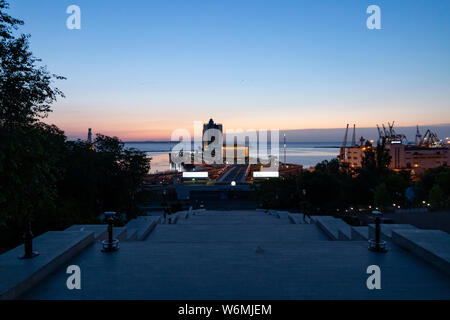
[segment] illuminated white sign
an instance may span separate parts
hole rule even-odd
[[[208,178],[208,172],[183,172],[183,178]]]
[[[279,172],[277,171],[254,171],[253,173],[253,177],[256,178],[266,178],[275,177],[279,177]]]

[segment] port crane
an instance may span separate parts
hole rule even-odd
[[[354,146],[352,147],[356,146],[356,126],[355,123],[353,127],[352,142],[351,146]]]
[[[443,145],[442,141],[437,137],[437,134],[428,129],[424,135],[421,141],[420,140],[419,146],[426,147],[439,147]]]
[[[419,130],[419,126],[417,125],[416,129],[415,144],[415,145],[419,145],[422,140],[422,135],[421,135]]]
[[[343,142],[342,146],[340,150],[340,153],[339,158],[341,162],[345,161],[345,155],[347,144],[347,140],[349,124],[347,124],[347,125]]]
[[[387,130],[384,124],[382,124],[383,130],[383,135],[380,128],[377,124],[378,134],[379,132],[379,138],[380,140],[384,138],[385,139],[387,143],[396,144],[407,144],[408,142],[407,137],[403,134],[397,134],[394,128],[394,125],[395,121],[393,121],[392,124],[388,121],[388,128]]]
[[[379,137],[379,141],[381,141],[382,137],[382,133],[380,128],[378,124],[376,125],[377,127]]]

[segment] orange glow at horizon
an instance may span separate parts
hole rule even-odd
[[[84,138],[87,134],[88,128],[92,128],[94,134],[99,133],[111,136],[116,136],[125,141],[133,141],[158,140],[165,141],[169,140],[173,131],[177,129],[186,129],[193,137],[194,133],[194,121],[200,121],[205,124],[209,119],[209,117],[202,119],[194,119],[173,121],[168,123],[164,122],[160,123],[148,123],[145,121],[87,121],[81,124],[63,120],[55,121],[50,118],[44,121],[56,125],[65,132],[66,136],[77,138]],[[333,122],[320,122],[314,123],[309,121],[306,123],[302,122],[287,124],[289,123],[281,123],[283,126],[276,127],[274,120],[258,120],[252,119],[248,122],[244,120],[238,121],[229,118],[230,122],[218,117],[212,117],[215,122],[223,124],[224,132],[228,130],[259,130],[264,129],[269,130],[273,129],[286,130],[319,129],[345,129],[345,126],[349,121],[342,120],[342,125],[338,126]],[[385,119],[378,122],[358,122],[356,126],[360,128],[367,127],[375,128],[376,124],[387,123],[390,119]],[[398,126],[415,126],[417,123],[398,123]],[[419,124],[422,126],[437,124],[432,122],[424,123],[422,120]]]
[[[169,140],[173,131],[177,129],[184,129],[193,134],[195,120],[205,124],[211,117],[216,122],[222,124],[225,132],[229,129],[256,130],[267,129],[291,130],[312,129],[344,129],[347,123],[354,124],[360,128],[367,127],[374,128],[379,124],[395,121],[395,126],[414,126],[418,124],[422,126],[438,124],[436,120],[450,118],[437,111],[435,112],[414,106],[408,114],[403,113],[403,108],[394,108],[388,104],[379,108],[374,112],[369,111],[369,105],[362,109],[352,108],[341,108],[335,105],[321,105],[308,108],[304,106],[293,108],[289,106],[281,106],[277,109],[264,107],[257,111],[243,106],[237,106],[216,108],[196,107],[179,107],[165,106],[158,108],[150,108],[135,104],[132,108],[120,103],[109,108],[98,106],[85,106],[76,108],[72,105],[60,104],[56,106],[45,122],[54,124],[64,131],[68,137],[77,138],[85,138],[88,128],[92,128],[94,134],[99,133],[118,137],[124,141],[157,140]]]

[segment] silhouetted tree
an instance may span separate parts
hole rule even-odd
[[[33,228],[36,234],[55,228],[60,229],[74,223],[85,223],[94,222],[99,214],[106,210],[125,212],[131,216],[138,214],[135,198],[150,167],[150,160],[145,153],[137,150],[124,148],[124,143],[115,137],[97,135],[93,145],[84,141],[67,141],[63,132],[55,126],[40,122],[51,110],[51,104],[63,93],[53,85],[53,81],[64,78],[49,73],[45,67],[37,65],[41,61],[34,57],[29,49],[29,35],[16,35],[15,31],[23,22],[13,18],[6,13],[9,4],[4,0],[0,0],[0,206],[0,248],[12,246],[20,242],[26,222],[33,221]]]
[[[429,201],[431,204],[433,208],[439,208],[443,206],[446,199],[443,189],[438,185],[440,184],[435,184],[432,188],[429,193]]]
[[[10,16],[5,12],[8,7],[7,1],[0,0],[0,162],[0,178],[2,182],[0,186],[0,223],[4,225],[13,220],[22,223],[41,213],[44,207],[55,199],[57,193],[56,182],[59,173],[57,165],[60,151],[64,143],[65,138],[62,132],[54,126],[49,126],[36,121],[40,118],[45,117],[50,110],[50,106],[62,92],[53,85],[53,81],[62,78],[49,73],[46,68],[37,64],[40,60],[34,57],[29,49],[29,36],[22,34],[16,35],[15,31],[23,22]]]
[[[375,189],[374,198],[374,204],[383,208],[390,205],[392,202],[388,189],[385,183],[380,183]]]
[[[20,237],[24,227],[28,221],[35,221],[43,218],[49,208],[53,207],[57,198],[57,182],[63,171],[59,165],[64,147],[65,137],[62,132],[56,127],[37,122],[33,124],[20,126],[16,124],[13,129],[0,126],[0,223],[5,229],[0,231],[1,236],[7,236],[2,232],[13,233],[8,240],[17,241]]]
[[[45,67],[36,64],[42,60],[35,58],[29,48],[29,35],[21,34],[16,36],[12,31],[24,22],[13,18],[6,14],[5,10],[8,6],[4,0],[0,0],[0,124],[9,126],[18,124],[19,125],[33,122],[40,118],[46,117],[51,110],[50,105],[55,101],[58,96],[63,96],[63,93],[57,88],[53,86],[53,81],[65,78],[49,73]]]

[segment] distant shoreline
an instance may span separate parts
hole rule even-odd
[[[307,147],[311,148],[328,149],[335,149],[341,147],[341,143],[335,142],[313,142],[289,141],[291,142],[286,142],[287,148],[294,146],[298,148]],[[174,145],[179,142],[173,141],[160,141],[150,140],[148,141],[122,141],[126,145],[135,144],[139,145],[152,144],[161,144]],[[153,149],[151,150],[140,150],[146,152],[167,152],[171,149]],[[280,141],[279,144],[281,149],[284,142]],[[69,141],[76,141],[81,139],[75,139]],[[319,145],[323,143],[326,145]],[[298,146],[299,144],[304,146]]]
[[[341,147],[339,143],[333,142],[310,142],[292,141],[290,142],[286,142],[288,148],[290,144],[310,144],[312,148],[339,148]],[[148,141],[124,141],[125,144],[174,144],[174,145],[178,142],[172,141],[157,141],[152,140]],[[328,143],[331,145],[316,145],[323,143]],[[284,142],[280,141],[279,145],[284,144],[282,143]],[[167,151],[165,150],[160,150],[163,151]]]
[[[321,144],[340,147],[345,135],[345,127],[343,124],[342,128],[318,129],[306,129],[280,130],[280,144],[282,141],[282,136],[286,133],[286,139],[288,144],[304,143],[305,144]],[[420,134],[424,134],[429,129],[437,134],[438,138],[443,139],[450,138],[450,124],[432,125],[419,125]],[[376,140],[379,136],[376,126],[370,127],[356,127],[355,135],[358,141],[361,136],[368,140]],[[395,126],[394,128],[397,133],[404,134],[410,142],[414,142],[417,128],[414,126]],[[170,143],[170,140],[154,140],[150,139],[146,140],[132,140],[134,138],[127,138],[131,140],[122,139],[125,143],[141,144],[146,143],[152,144],[163,143]],[[85,139],[86,135],[82,133],[75,135],[68,135],[68,139],[75,141],[79,139]],[[105,133],[111,136],[122,136],[115,133],[107,132]],[[350,127],[348,133],[351,138],[353,128]],[[135,137],[134,139],[140,139]]]

